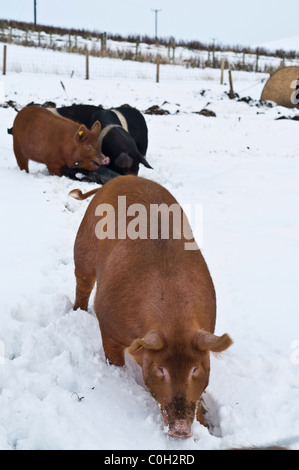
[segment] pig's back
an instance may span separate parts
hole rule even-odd
[[[158,315],[161,322],[169,321],[169,313],[171,312],[173,322],[181,321],[182,311],[184,312],[184,321],[194,321],[194,314],[208,331],[214,330],[216,304],[214,286],[207,266],[200,250],[186,250],[184,236],[174,240],[171,226],[169,239],[133,239],[127,236],[123,239],[117,239],[119,224],[116,216],[115,225],[116,239],[105,239],[97,242],[97,291],[95,301],[95,308],[101,324],[111,329],[116,324],[127,330],[137,328],[147,322],[149,317]],[[174,197],[164,188],[158,184],[140,177],[130,176],[122,176],[106,184],[95,196],[90,208],[90,214],[95,213],[96,207],[102,204],[109,204],[113,207],[117,207],[119,196],[126,196],[126,209],[133,204],[139,204],[147,210],[147,231],[150,236],[150,206],[164,204],[170,206],[177,203]],[[93,230],[97,227],[95,218]],[[133,220],[128,218],[129,223]]]

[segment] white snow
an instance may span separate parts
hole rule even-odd
[[[261,47],[265,48],[269,51],[283,50],[288,51],[296,51],[298,54],[299,48],[299,36],[297,35],[291,37],[273,40],[274,41],[268,41],[257,45],[253,45],[252,48]]]
[[[106,364],[98,324],[91,305],[88,312],[72,311],[75,289],[73,257],[74,238],[89,201],[76,201],[68,197],[68,192],[78,187],[85,192],[97,186],[49,176],[45,167],[31,162],[29,176],[18,169],[12,147],[12,137],[6,133],[17,113],[11,108],[0,108],[0,183],[1,257],[0,271],[1,301],[0,330],[0,449],[55,449],[182,450],[217,449],[284,442],[299,451],[299,363],[295,360],[299,337],[299,217],[299,166],[298,121],[274,119],[280,115],[293,116],[297,111],[276,107],[259,107],[229,99],[225,93],[227,85],[219,86],[220,74],[219,70],[203,70],[200,78],[194,81],[166,80],[157,85],[154,80],[90,79],[63,76],[67,97],[60,84],[62,75],[10,72],[2,80],[5,86],[5,101],[12,100],[23,106],[30,102],[55,101],[60,107],[73,101],[110,107],[128,103],[144,111],[154,103],[172,112],[164,116],[145,115],[149,130],[148,160],[155,170],[141,169],[140,175],[161,183],[183,204],[202,204],[204,225],[202,250],[214,280],[218,301],[217,334],[229,332],[235,343],[220,359],[212,357],[210,384],[204,398],[210,430],[194,422],[193,437],[185,441],[171,440],[165,432],[157,404],[130,368],[120,369]],[[234,72],[234,90],[259,100],[266,75]],[[206,107],[218,116],[208,118],[194,113]]]

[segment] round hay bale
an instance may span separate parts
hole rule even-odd
[[[261,96],[261,101],[273,101],[278,105],[283,106],[289,108],[299,108],[299,67],[295,66],[288,67],[284,67],[278,70],[272,74],[266,83]]]

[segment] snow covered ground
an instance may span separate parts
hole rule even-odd
[[[251,46],[254,48],[258,47],[262,47],[270,51],[282,50],[289,51],[294,51],[298,52],[299,50],[299,36],[297,35],[298,36],[294,36],[271,41],[269,41],[255,45]]]
[[[67,98],[60,84],[61,76],[48,74],[10,73],[4,77],[5,101],[13,100],[22,106],[32,101],[42,103],[49,99],[62,106],[74,101],[110,107],[127,103],[144,111],[154,104],[170,111],[168,116],[145,115],[149,130],[148,160],[155,170],[141,169],[140,175],[161,183],[183,204],[203,204],[203,234],[202,249],[214,280],[218,301],[217,334],[229,332],[235,344],[219,358],[212,357],[211,380],[204,397],[209,425],[209,430],[194,422],[192,438],[184,441],[171,440],[165,432],[157,404],[129,368],[121,369],[105,364],[99,329],[91,304],[89,312],[73,311],[75,284],[72,249],[77,230],[89,201],[77,201],[68,197],[69,190],[79,187],[84,191],[97,186],[48,175],[45,167],[31,162],[29,175],[19,171],[13,153],[11,136],[6,133],[16,114],[12,108],[0,108],[0,198],[1,242],[0,287],[1,291],[0,340],[0,449],[55,449],[182,450],[219,449],[284,442],[294,449],[299,449],[299,217],[299,164],[298,121],[274,119],[282,115],[291,116],[297,112],[277,107],[260,107],[229,99],[225,93],[228,85],[219,85],[219,71],[205,70],[200,80],[185,82],[181,80],[165,81],[157,84],[152,81],[91,80],[63,77]],[[235,91],[259,100],[264,76],[244,73],[234,73]],[[214,111],[217,116],[208,118],[195,113],[206,107]]]

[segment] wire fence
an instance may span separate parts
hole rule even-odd
[[[205,50],[194,54],[192,61],[185,51],[181,51],[174,61],[168,55],[167,48],[155,48],[155,61],[142,61],[136,55],[134,60],[127,60],[107,57],[107,53],[97,55],[94,48],[86,45],[83,49],[71,49],[67,51],[58,50],[45,47],[26,47],[14,44],[5,44],[0,50],[0,66],[3,74],[16,73],[31,73],[36,74],[43,73],[82,78],[122,80],[141,80],[160,81],[175,80],[192,81],[202,79],[204,71],[209,67],[220,69],[222,61],[226,69],[237,70],[243,70],[268,73],[276,70],[283,65],[297,65],[299,60],[289,60],[282,64],[281,58],[273,57],[269,63],[269,57],[242,56],[242,61],[246,61],[246,67],[241,67],[239,63],[240,59],[240,54],[230,52],[226,55],[214,53],[204,59]],[[153,48],[150,53],[153,54]]]
[[[299,56],[293,52],[277,51],[271,55],[269,51],[257,48],[255,52],[249,49],[240,50],[240,47],[228,49],[218,48],[216,44],[200,48],[182,46],[176,44],[173,38],[165,44],[141,42],[138,37],[133,40],[118,40],[107,38],[107,33],[91,33],[68,30],[64,30],[59,33],[53,28],[46,30],[28,25],[20,29],[10,26],[4,21],[0,21],[0,41],[11,44],[48,49],[63,52],[72,52],[84,54],[87,48],[92,56],[124,59],[155,63],[157,54],[160,54],[162,64],[184,65],[188,67],[203,68],[207,67],[219,68],[223,58],[225,58],[227,67],[233,70],[240,70],[271,73],[272,69],[277,68],[282,62],[288,65],[299,65]]]
[[[74,53],[69,53],[10,45],[5,48],[0,48],[0,63],[2,66],[2,73],[27,73],[38,74],[42,73],[81,78],[121,80],[134,80],[139,79],[156,81],[157,69],[157,65],[153,63],[114,59],[99,57],[88,56],[88,63],[85,55]],[[182,66],[168,65],[164,65],[160,67],[160,80],[174,79],[189,80],[195,80],[200,78],[199,69],[195,69],[189,70]]]

